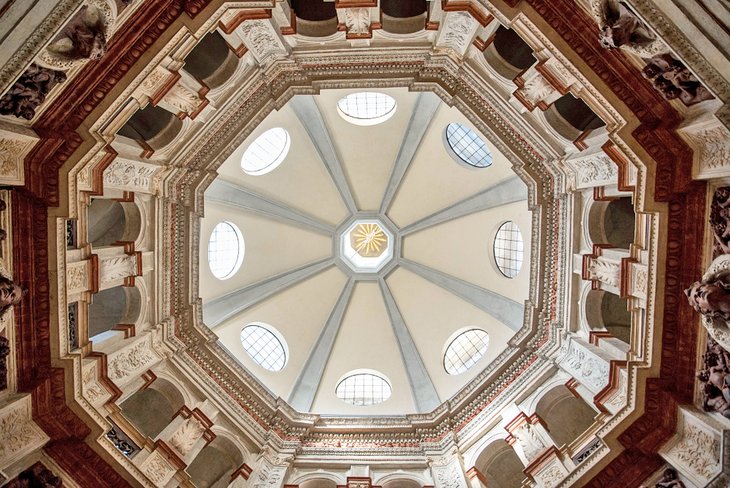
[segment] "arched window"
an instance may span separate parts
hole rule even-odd
[[[279,126],[266,131],[254,140],[246,150],[242,156],[241,167],[246,174],[257,176],[271,172],[283,162],[287,155],[290,147],[291,140],[288,132]]]
[[[254,323],[246,326],[241,333],[241,342],[244,349],[255,362],[265,369],[276,372],[283,369],[287,361],[287,354],[286,343],[279,333],[269,325],[261,323]]]
[[[454,375],[462,373],[466,371],[476,364],[486,353],[488,347],[489,339],[487,332],[480,329],[471,329],[456,336],[449,344],[444,355],[444,368],[449,374]]]
[[[379,373],[375,371],[363,371],[355,372],[353,371],[338,383],[336,390],[337,397],[347,403],[358,406],[365,406],[374,405],[386,401],[392,395],[392,389],[390,383]]]
[[[495,261],[499,269],[504,276],[510,278],[514,278],[519,272],[521,268],[523,260],[523,249],[524,245],[520,230],[514,222],[509,221],[502,224],[498,230],[494,240],[494,253]]]
[[[484,140],[479,137],[476,132],[461,124],[455,123],[451,123],[447,125],[445,132],[446,147],[451,156],[458,162],[477,168],[484,168],[492,165],[492,155]]]
[[[208,251],[208,260],[211,271],[215,277],[222,280],[230,278],[240,267],[242,263],[245,249],[244,241],[240,231],[234,224],[225,221],[217,224],[213,230],[209,240]]]
[[[391,97],[382,93],[374,92],[358,92],[346,96],[339,100],[338,105],[338,112],[345,120],[353,124],[366,126],[379,124],[389,119],[395,113],[396,107],[396,101]]]

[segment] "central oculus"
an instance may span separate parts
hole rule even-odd
[[[360,219],[354,221],[340,236],[340,252],[343,261],[356,272],[373,273],[378,271],[393,258],[393,237],[389,230],[378,219]]]

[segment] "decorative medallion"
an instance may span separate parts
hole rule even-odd
[[[350,232],[350,242],[353,249],[362,257],[378,257],[384,252],[388,244],[388,238],[378,224],[372,223],[360,223]]]

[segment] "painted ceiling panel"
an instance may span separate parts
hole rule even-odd
[[[345,277],[337,268],[332,267],[325,271],[293,286],[244,311],[236,317],[227,321],[216,328],[215,332],[229,352],[260,379],[262,383],[274,393],[286,399],[304,364],[346,281]],[[268,371],[255,363],[243,349],[240,339],[240,333],[244,326],[253,322],[263,322],[277,329],[287,342],[289,354],[288,361],[283,370],[276,372]]]
[[[275,201],[280,202],[300,211],[311,214],[333,225],[337,224],[346,217],[346,209],[336,188],[320,157],[305,130],[289,106],[285,106],[280,111],[272,111],[244,142],[218,169],[219,174],[226,179]],[[280,166],[269,173],[258,176],[247,175],[240,169],[241,158],[246,149],[260,134],[273,127],[284,127],[289,133],[291,145],[287,156]]]
[[[466,216],[425,229],[405,237],[403,241],[403,254],[405,258],[415,261],[501,294],[506,297],[521,302],[529,297],[529,274],[531,213],[527,210],[527,201],[522,201],[487,210]],[[493,253],[494,238],[500,225],[509,219],[518,225],[523,239],[524,255],[522,268],[516,277],[511,279],[504,276],[496,266]],[[470,259],[463,258],[470,255]]]
[[[435,115],[405,176],[387,214],[399,227],[404,227],[420,219],[462,200],[466,197],[487,188],[504,179],[514,175],[509,162],[484,136],[479,134],[487,143],[493,158],[492,165],[486,168],[472,168],[456,162],[444,147],[444,131],[449,123],[456,122],[473,128],[464,115],[457,110],[441,104]]]
[[[337,103],[342,97],[360,90],[332,90],[324,91],[315,99],[324,119],[330,130],[330,134],[340,156],[359,210],[364,211],[378,211],[381,201],[400,147],[398,143],[394,144],[391,139],[402,140],[407,127],[416,98],[405,89],[378,90],[392,97],[397,103],[394,116],[382,123],[371,126],[360,126],[347,122],[338,114]]]
[[[398,307],[405,321],[442,401],[451,397],[473,378],[504,350],[513,331],[493,318],[488,314],[444,289],[403,268],[399,268],[388,277],[387,282],[393,292]],[[444,370],[443,357],[449,338],[461,329],[480,328],[489,333],[489,345],[486,355],[471,369],[459,375],[450,375]]]
[[[376,282],[357,282],[349,306],[344,316],[340,330],[313,405],[312,411],[324,414],[355,415],[370,415],[397,414],[405,411],[414,412],[415,408],[408,380],[379,287]],[[384,374],[392,385],[392,395],[390,399],[380,404],[364,407],[359,407],[347,404],[335,396],[335,387],[344,374],[356,369],[372,369]]]
[[[298,226],[286,224],[223,205],[208,202],[205,208],[205,218],[201,223],[200,273],[201,277],[200,295],[204,301],[217,297],[291,269],[331,256],[331,239],[324,235],[310,231]],[[245,244],[245,253],[242,266],[230,279],[218,280],[212,275],[208,262],[208,241],[215,225],[223,220],[234,223],[241,231]]]

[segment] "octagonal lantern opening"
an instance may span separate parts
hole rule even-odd
[[[391,261],[393,257],[394,238],[392,234],[382,222],[376,219],[360,219],[355,221],[341,234],[339,246],[341,258],[350,268],[359,273],[375,273],[382,269],[384,265]]]

